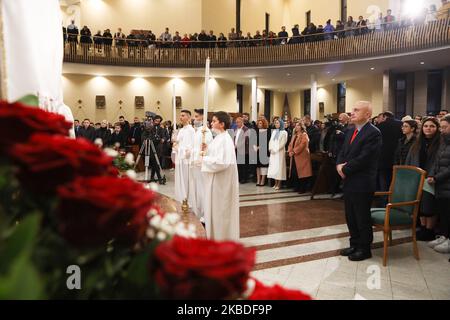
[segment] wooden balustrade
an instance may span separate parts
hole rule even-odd
[[[211,66],[216,68],[285,65],[304,64],[309,63],[346,60],[384,55],[403,53],[450,45],[450,20],[440,20],[431,23],[377,32],[371,32],[367,34],[331,40],[282,45],[239,47],[230,46],[225,48],[155,48],[140,46],[133,47],[122,46],[124,47],[102,45],[69,43],[65,43],[64,61],[73,63],[164,68],[203,68],[207,57],[211,57]]]

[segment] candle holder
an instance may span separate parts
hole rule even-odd
[[[184,199],[181,207],[182,211],[182,219],[185,224],[188,225],[189,221],[189,208],[188,199]]]

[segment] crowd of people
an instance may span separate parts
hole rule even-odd
[[[215,34],[213,30],[207,32],[203,30],[199,33],[182,34],[177,30],[173,35],[168,27],[159,37],[150,30],[133,30],[126,36],[120,27],[113,35],[109,28],[103,31],[99,30],[93,35],[90,29],[85,25],[80,31],[73,20],[67,28],[63,26],[64,41],[72,45],[80,42],[86,50],[94,43],[98,48],[105,46],[105,55],[111,54],[111,47],[113,43],[118,50],[118,55],[122,57],[125,47],[127,47],[129,56],[137,47],[146,48],[209,48],[244,47],[291,44],[336,39],[361,35],[373,32],[378,32],[427,23],[442,19],[449,19],[450,3],[446,0],[442,0],[442,6],[438,11],[435,5],[425,8],[420,14],[413,18],[406,15],[398,19],[392,14],[392,10],[387,10],[386,14],[381,13],[374,21],[370,21],[362,16],[359,16],[357,21],[350,15],[346,21],[337,20],[335,25],[329,19],[326,23],[317,25],[311,22],[302,31],[297,23],[291,30],[290,36],[284,25],[278,33],[268,30],[256,31],[253,35],[249,32],[245,33],[239,30],[231,29],[227,36],[223,33]]]
[[[332,163],[336,163],[344,144],[345,137],[349,130],[354,130],[349,114],[345,113],[329,116],[327,121],[314,121],[307,115],[302,118],[286,119],[275,117],[269,122],[264,115],[260,115],[256,121],[250,121],[248,112],[234,119],[230,119],[228,132],[233,142],[237,165],[239,183],[256,183],[257,188],[268,185],[277,190],[284,188],[291,188],[300,194],[310,193],[316,180],[320,165],[316,160],[318,154],[324,156]],[[420,221],[417,236],[418,240],[427,241],[439,252],[450,253],[448,220],[450,204],[450,116],[447,110],[441,110],[436,116],[407,116],[398,121],[391,112],[383,112],[371,120],[381,133],[382,145],[379,156],[377,178],[377,190],[384,191],[389,190],[394,165],[409,165],[421,168],[427,172],[428,183],[436,186],[435,195],[424,191],[420,212]],[[77,137],[83,137],[97,143],[100,138],[104,146],[129,149],[137,155],[144,139],[151,139],[154,143],[163,169],[173,168],[176,164],[171,161],[172,146],[174,137],[171,121],[162,122],[162,117],[156,116],[147,118],[143,121],[136,117],[132,126],[122,115],[114,126],[109,126],[107,121],[93,124],[86,118],[81,125],[75,119],[75,130]],[[195,133],[204,123],[197,118],[204,116],[200,109],[195,112],[196,118],[187,120],[178,126],[180,130],[189,124]],[[337,194],[341,191],[342,178],[335,172],[334,178],[328,181],[330,193]],[[210,141],[216,135],[212,131]],[[199,153],[200,149],[196,149],[193,154]],[[181,189],[180,194],[186,192]]]

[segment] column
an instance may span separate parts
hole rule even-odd
[[[390,111],[394,112],[395,110],[395,77],[390,70],[385,70],[383,73],[383,102],[382,111]]]
[[[317,94],[318,88],[316,76],[317,75],[313,74],[311,76],[311,111],[310,109],[311,116],[310,114],[312,121],[317,120],[318,112],[318,92]]]
[[[252,98],[251,115],[251,121],[255,121],[256,122],[258,117],[257,102],[257,79],[255,78],[253,78],[251,82],[251,87],[252,89],[251,94]]]

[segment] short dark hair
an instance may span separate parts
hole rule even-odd
[[[244,116],[244,115],[249,117],[250,116],[249,113],[245,113],[241,114]]]
[[[90,123],[90,119],[87,118],[82,121],[84,122],[85,121],[89,121]]]
[[[406,120],[408,121],[404,121],[404,123],[407,123],[410,127],[416,131],[418,129],[418,125],[416,121],[414,120]]]
[[[101,125],[101,123],[95,123],[96,127],[98,125]]]
[[[163,119],[161,116],[157,115],[152,119],[155,120],[159,119],[161,122]]]
[[[125,119],[126,118],[122,115],[118,117],[120,118],[118,119],[122,119],[121,118]]]
[[[189,116],[193,115],[191,113],[191,111],[184,109],[180,112],[183,113],[185,113],[189,115]]]
[[[194,112],[201,115],[204,115],[204,109],[202,108],[200,109],[194,109]]]
[[[80,122],[78,121],[80,120],[76,119],[75,118],[74,123],[75,121]]]
[[[220,111],[213,114],[213,117],[216,117],[219,122],[220,123],[224,123],[224,129],[226,130],[230,128],[231,124],[231,118],[229,114],[226,112]]]
[[[384,113],[383,111],[383,116],[390,119],[393,118],[394,118],[394,114],[390,111],[385,111]]]
[[[444,116],[441,120],[441,121],[445,121],[450,124],[450,114],[448,114]]]
[[[446,112],[444,113],[448,114],[448,110],[444,109],[440,110],[439,114],[441,112]]]

